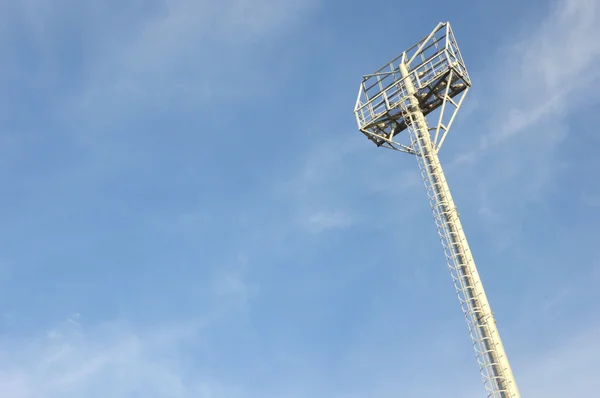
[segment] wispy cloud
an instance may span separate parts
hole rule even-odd
[[[534,135],[542,150],[548,150],[542,142],[550,140],[553,145],[559,145],[565,136],[565,119],[571,112],[589,107],[591,103],[596,100],[595,91],[589,89],[600,76],[597,65],[600,58],[600,43],[594,37],[600,14],[598,3],[593,0],[566,0],[553,3],[552,9],[541,25],[533,31],[526,31],[523,38],[497,54],[501,60],[510,60],[510,62],[500,62],[501,67],[490,71],[486,88],[488,92],[478,94],[491,105],[490,123],[477,149],[458,158],[459,162],[472,161],[485,154],[485,150],[520,135]]]
[[[306,232],[318,233],[330,230],[342,230],[352,227],[378,228],[405,219],[411,212],[414,201],[405,199],[423,195],[422,183],[415,160],[411,156],[376,148],[357,131],[354,125],[348,124],[349,131],[339,130],[333,134],[312,144],[293,165],[276,182],[273,189],[274,195],[284,198],[293,224]],[[336,125],[330,119],[314,120],[304,129],[310,131],[331,128]],[[396,207],[399,201],[403,201],[401,207]],[[347,135],[351,137],[339,138]]]
[[[35,0],[28,0],[7,6],[2,18],[10,31],[4,36],[17,38],[0,42],[0,50],[6,55],[3,69],[6,88],[18,94],[7,106],[16,114],[20,97],[52,98],[52,102],[38,112],[59,125],[83,144],[101,151],[104,138],[119,126],[123,127],[173,111],[201,113],[206,118],[226,118],[234,104],[252,99],[258,100],[277,91],[277,78],[287,73],[285,68],[270,68],[266,73],[267,59],[273,62],[272,52],[284,43],[290,33],[298,28],[318,3],[313,1],[229,0],[218,2],[210,0],[195,1],[183,0],[150,2],[84,3],[71,0],[62,0],[50,7],[46,3]],[[227,105],[219,105],[225,98],[229,101]]]
[[[6,398],[32,398],[42,396],[50,398],[83,397],[131,397],[139,394],[150,397],[198,397],[209,398],[217,396],[237,397],[246,396],[238,394],[235,383],[222,383],[208,365],[214,358],[214,341],[245,308],[255,291],[254,285],[249,283],[243,270],[245,262],[242,255],[236,264],[217,270],[210,284],[199,285],[198,289],[206,289],[211,297],[211,305],[204,311],[184,320],[166,317],[157,323],[136,324],[125,319],[116,319],[110,322],[85,321],[86,317],[75,314],[48,330],[25,333],[18,337],[9,333],[0,337],[0,390]]]
[[[129,397],[133,394],[156,397],[180,397],[197,396],[196,388],[203,380],[199,377],[193,382],[186,381],[180,358],[168,353],[175,351],[183,336],[177,330],[159,329],[149,332],[134,331],[121,324],[105,325],[88,331],[77,321],[72,319],[51,330],[45,335],[24,337],[18,340],[1,339],[3,355],[0,359],[0,389],[7,398],[60,397],[94,397],[99,396]]]
[[[169,102],[179,104],[193,100],[218,100],[224,98],[239,100],[257,96],[269,91],[270,77],[259,69],[265,65],[260,56],[268,49],[261,49],[261,43],[273,46],[299,23],[315,3],[291,0],[280,2],[265,0],[250,2],[246,0],[229,0],[225,2],[181,0],[167,3],[152,16],[146,16],[146,23],[116,44],[106,56],[102,57],[93,69],[95,84],[86,94],[86,104],[92,108],[100,95],[103,99],[112,94],[116,100],[125,95],[125,99]]]
[[[347,227],[352,224],[352,220],[350,216],[346,214],[341,212],[318,212],[310,215],[306,221],[306,226],[310,231],[318,233],[330,229],[334,229]]]
[[[461,139],[456,135],[457,145],[453,149],[458,154],[446,168],[451,173],[460,169],[460,174],[452,178],[464,181],[463,189],[471,193],[463,203],[477,207],[487,229],[498,239],[498,248],[505,249],[520,239],[520,229],[527,210],[531,204],[544,205],[546,195],[556,193],[556,182],[574,163],[567,154],[574,149],[568,146],[570,134],[589,134],[580,125],[574,126],[578,115],[590,109],[597,99],[595,90],[591,89],[600,82],[600,45],[595,38],[600,12],[597,2],[592,0],[566,0],[553,3],[539,25],[519,31],[520,38],[509,34],[501,49],[495,52],[496,65],[483,74],[474,87],[474,96],[479,105],[476,112],[470,113],[467,123],[475,128],[460,127],[469,133]]]

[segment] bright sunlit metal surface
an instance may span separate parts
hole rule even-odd
[[[410,96],[407,91],[409,81],[417,91],[415,95],[419,102],[420,109],[426,116],[436,112],[448,118],[439,121],[434,142],[436,147],[440,146],[471,83],[463,60],[450,27],[449,23],[440,23],[429,35],[372,74],[364,76],[361,84],[355,109],[355,113],[360,130],[377,145],[412,153],[412,149],[408,143],[394,141],[395,136],[408,127],[403,112],[410,107]],[[400,70],[400,65],[405,65],[409,71],[408,76],[403,76]],[[447,107],[451,107],[452,111],[448,112]]]
[[[416,155],[447,262],[460,303],[467,322],[488,397],[509,398],[520,398],[520,394],[499,334],[494,317],[484,290],[455,205],[439,160],[438,154],[471,84],[466,68],[449,23],[440,23],[428,36],[372,74],[363,77],[354,113],[357,119],[359,130],[377,145]],[[402,143],[398,138],[400,132],[408,130]]]

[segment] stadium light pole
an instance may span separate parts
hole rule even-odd
[[[360,131],[379,147],[384,147],[415,155],[426,188],[434,218],[454,284],[469,330],[486,390],[489,398],[520,398],[520,394],[499,333],[494,316],[487,298],[462,226],[457,209],[450,192],[438,155],[471,84],[470,79],[449,23],[439,23],[429,35],[372,74],[363,76],[354,112]],[[404,130],[408,131],[409,142],[402,143],[397,140],[397,135]]]

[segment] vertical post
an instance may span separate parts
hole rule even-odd
[[[419,106],[419,102],[415,95],[416,91],[406,64],[402,62],[399,66],[409,98],[410,106],[406,113],[407,126],[418,149],[416,154],[430,198],[433,213],[444,248],[461,306],[468,324],[484,381],[489,393],[488,397],[499,398],[520,398],[520,394],[497,329],[495,320],[485,293],[470,250],[453,200],[438,157],[433,145],[425,116]]]

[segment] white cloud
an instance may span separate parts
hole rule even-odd
[[[317,212],[312,214],[306,219],[305,226],[310,232],[317,233],[332,229],[338,229],[350,226],[353,222],[351,216],[343,212],[331,211],[333,212]]]
[[[121,170],[125,164],[134,164],[143,151],[131,150],[120,143],[131,144],[148,129],[148,119],[165,118],[172,124],[183,124],[185,131],[194,131],[196,139],[229,134],[240,126],[232,126],[231,111],[241,109],[241,103],[269,98],[281,89],[280,81],[293,72],[282,66],[289,58],[281,55],[286,43],[318,5],[318,1],[179,0],[99,2],[64,0],[49,3],[38,0],[25,0],[3,5],[0,21],[3,30],[0,51],[3,55],[3,76],[0,80],[2,90],[16,93],[0,110],[19,122],[35,112],[39,124],[50,126],[71,145],[75,146],[89,164],[101,171]],[[29,144],[25,139],[37,136],[38,131],[13,131],[10,143],[6,134],[1,138],[10,148],[11,159]]]
[[[195,347],[202,338],[203,327],[197,325],[175,325],[137,330],[122,323],[99,326],[91,329],[76,322],[66,322],[45,335],[15,340],[0,339],[0,390],[4,398],[89,398],[102,397],[129,398],[135,396],[158,398],[208,398],[301,397],[307,394],[317,397],[356,398],[367,395],[385,398],[397,396],[399,390],[413,397],[433,397],[442,394],[451,397],[479,397],[484,391],[478,380],[475,366],[458,366],[461,372],[467,372],[471,375],[454,379],[439,378],[442,383],[423,384],[428,377],[424,374],[419,381],[404,379],[403,369],[405,365],[394,364],[392,358],[407,360],[401,354],[412,354],[411,349],[399,350],[403,343],[394,344],[391,354],[380,365],[381,373],[368,372],[375,380],[360,380],[362,366],[374,366],[377,357],[361,351],[361,347],[349,347],[347,353],[352,360],[342,370],[349,375],[356,375],[356,380],[344,382],[339,391],[326,379],[315,378],[311,372],[292,376],[284,372],[284,382],[274,382],[272,387],[244,386],[244,381],[233,378],[222,379],[205,368],[203,358],[196,353],[192,363],[186,349],[186,342],[193,338]],[[517,378],[522,393],[533,398],[576,397],[592,396],[600,387],[594,364],[600,352],[600,325],[591,321],[588,329],[582,330],[543,354],[519,358]],[[448,351],[437,357],[443,362],[464,358]],[[448,350],[448,342],[444,335],[439,335],[441,346],[436,348]],[[420,367],[422,359],[412,358]],[[299,360],[293,356],[286,361]]]
[[[219,302],[204,316],[182,321],[166,319],[159,324],[135,326],[123,319],[108,323],[87,323],[76,315],[47,331],[27,334],[19,337],[7,335],[0,337],[0,391],[3,398],[89,398],[110,396],[115,398],[141,396],[155,398],[234,398],[243,396],[234,383],[222,383],[210,366],[212,348],[209,343],[221,325],[237,312],[239,306],[232,306],[231,292],[226,292],[226,298],[217,294]],[[236,291],[245,283],[238,279],[236,285]],[[219,291],[217,282],[214,288]]]
[[[493,104],[493,113],[487,134],[482,137],[480,146],[474,151],[460,156],[458,161],[472,161],[483,154],[485,150],[517,136],[525,134],[535,135],[537,143],[550,139],[554,145],[559,145],[565,136],[565,119],[568,114],[597,100],[596,91],[588,89],[600,78],[600,70],[597,65],[600,60],[600,42],[596,39],[597,27],[600,17],[600,7],[596,0],[566,0],[555,3],[550,13],[539,27],[525,34],[516,44],[508,45],[503,51],[498,53],[499,68],[491,71],[486,77],[488,90],[484,93],[485,99]],[[549,150],[542,143],[541,150]],[[518,152],[517,143],[512,143]]]
[[[293,165],[273,187],[274,194],[284,198],[288,207],[291,223],[308,233],[320,233],[328,230],[345,229],[360,224],[375,228],[396,223],[411,214],[414,202],[406,199],[407,194],[416,195],[425,200],[423,185],[415,159],[410,155],[377,148],[356,131],[342,131],[319,140],[305,152],[296,165]],[[317,131],[326,129],[330,119],[325,115],[322,122],[317,118],[303,127],[301,131]],[[340,134],[351,135],[349,139],[340,139]]]
[[[53,92],[44,93],[52,96],[54,102],[62,105],[59,114],[67,120],[75,119],[84,126],[73,126],[88,129],[95,124],[101,127],[118,116],[134,117],[137,110],[154,111],[177,106],[198,106],[207,101],[250,99],[268,95],[277,84],[265,70],[268,51],[284,42],[316,5],[317,1],[229,0],[177,0],[153,2],[83,3],[72,0],[61,0],[50,6],[38,0],[26,0],[9,7],[6,14],[0,18],[15,24],[21,23],[36,57],[35,71],[28,74],[41,87],[52,86]],[[68,63],[76,58],[77,75],[63,84],[58,83],[73,66]],[[9,70],[19,73],[34,67],[22,64],[22,58],[12,65],[8,57]],[[0,50],[9,48],[11,41],[0,42]],[[15,33],[9,31],[6,36],[13,37]]]
[[[104,326],[91,331],[74,322],[66,322],[45,335],[17,340],[4,338],[0,343],[4,355],[0,359],[0,390],[5,398],[62,397],[130,397],[133,393],[149,397],[182,397],[195,396],[195,385],[184,382],[185,373],[178,358],[173,358],[169,351],[174,352],[181,339],[180,331],[160,328],[151,332],[139,333],[118,324]]]
[[[500,249],[506,249],[521,239],[522,223],[531,204],[545,205],[549,193],[558,193],[557,181],[569,166],[577,161],[566,148],[573,123],[581,112],[589,111],[598,98],[594,87],[600,83],[600,42],[596,39],[597,27],[600,22],[600,7],[596,0],[565,0],[553,3],[548,13],[539,24],[528,24],[529,29],[520,31],[519,38],[506,34],[508,39],[495,54],[496,66],[481,74],[472,91],[479,106],[467,121],[465,134],[455,138],[464,152],[457,151],[457,156],[445,169],[451,173],[455,170],[461,170],[452,180],[460,179],[466,184],[453,189],[460,195],[461,189],[469,194],[458,207],[472,205],[479,209],[483,227],[489,230]],[[577,127],[577,134],[583,135],[596,133]],[[483,118],[484,122],[477,122],[476,118]]]

